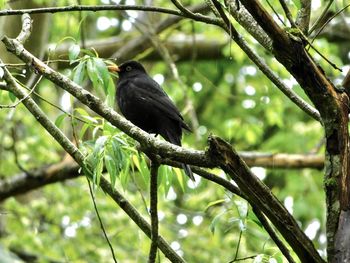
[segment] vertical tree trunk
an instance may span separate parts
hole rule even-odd
[[[348,105],[349,97],[344,93],[338,96],[342,106],[339,110],[341,117],[339,125],[334,126],[331,122],[325,122],[326,138],[326,151],[325,174],[324,184],[326,193],[327,209],[327,250],[329,262],[350,262],[350,214],[349,207],[350,203],[349,186],[350,182],[349,173],[349,158]]]

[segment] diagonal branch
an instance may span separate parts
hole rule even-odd
[[[82,167],[84,167],[84,160],[85,158],[79,150],[46,116],[34,101],[34,100],[28,97],[22,101],[24,105],[50,134],[64,148],[67,153],[71,155],[76,162]],[[109,194],[112,198],[139,227],[149,238],[151,235],[151,228],[149,224],[125,198],[118,190],[113,188],[107,180],[102,177],[100,181],[100,186],[105,192]],[[4,69],[4,78],[7,83],[8,90],[10,91],[19,99],[26,97],[26,94],[17,83],[5,67]],[[173,262],[185,262],[169,245],[161,236],[159,239],[159,247],[164,254]]]
[[[285,256],[289,263],[295,263],[295,261],[291,255],[288,249],[284,244],[272,227],[271,227],[269,222],[268,221],[265,216],[258,207],[254,206],[252,206],[254,214],[256,215],[260,222],[263,226],[266,231],[270,236],[280,250],[283,255]]]
[[[131,137],[139,142],[144,149],[148,149],[153,153],[162,155],[162,157],[167,157],[177,161],[204,167],[213,167],[215,165],[208,157],[206,152],[202,151],[187,149],[180,147],[162,140],[158,139],[137,127],[117,113],[117,112],[107,106],[98,98],[72,81],[67,77],[55,71],[25,49],[21,43],[14,39],[10,39],[5,36],[2,41],[4,42],[9,51],[14,53],[30,67],[40,74],[44,75],[48,79],[64,89],[75,97],[85,105]]]
[[[225,0],[225,4],[228,8],[227,10],[230,15],[252,36],[267,50],[272,53],[272,41],[250,14],[246,9],[245,7],[241,5],[237,5],[239,2],[235,0]]]
[[[297,28],[297,27],[294,21],[291,13],[285,1],[283,0],[279,0],[280,3],[285,13],[288,20],[289,20],[290,24],[293,28]]]
[[[242,159],[238,155],[232,147],[228,143],[217,137],[213,136],[209,138],[209,148],[212,158],[216,159],[220,166],[237,184],[240,189],[244,194],[249,202],[260,209],[270,220],[276,227],[298,256],[302,262],[324,262],[316,250],[311,241],[300,228],[295,220],[286,209],[274,195],[267,186],[254,176]]]

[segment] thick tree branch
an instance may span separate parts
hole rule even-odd
[[[241,158],[245,161],[247,165],[251,167],[254,166],[270,168],[295,169],[306,168],[323,169],[324,165],[324,156],[320,155],[312,154],[291,154],[279,153],[275,154],[267,153],[242,152],[241,152],[239,154]]]
[[[263,9],[261,4],[260,2],[255,0],[251,1],[246,0],[242,0],[241,2],[245,7],[258,23],[274,42],[277,40],[282,43],[288,43],[289,41],[288,35],[283,31],[273,18],[267,11]]]
[[[208,157],[206,152],[202,151],[186,149],[156,138],[137,127],[110,108],[108,107],[98,98],[72,81],[67,77],[55,71],[51,68],[28,52],[17,40],[4,37],[3,40],[8,50],[15,54],[21,59],[30,67],[64,89],[75,97],[85,105],[131,137],[139,142],[144,149],[148,149],[152,152],[160,155],[165,158],[171,158],[177,161],[204,167],[211,167],[215,166]]]
[[[259,208],[270,220],[280,232],[298,256],[302,262],[324,262],[314,247],[311,241],[299,227],[296,221],[289,213],[286,209],[274,195],[266,185],[265,185],[255,176],[252,173],[244,162],[229,144],[217,137],[209,137],[209,143],[211,156],[216,159],[222,169],[235,181],[250,203]]]
[[[48,166],[45,166],[40,168],[31,170],[27,173],[23,172],[0,181],[0,201],[3,201],[10,197],[26,193],[27,192],[39,188],[48,184],[59,182],[69,179],[73,179],[80,176],[79,169],[80,168],[76,163],[72,162],[62,162]]]

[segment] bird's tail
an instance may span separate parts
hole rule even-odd
[[[193,173],[189,165],[188,164],[184,164],[183,162],[182,166],[187,176],[194,182],[195,180]]]
[[[168,131],[166,132],[166,136],[164,136],[166,140],[176,145],[181,146],[181,135],[179,136],[175,135]],[[184,170],[186,175],[193,181],[195,181],[195,179],[192,171],[189,165],[187,164],[182,163],[182,166]]]

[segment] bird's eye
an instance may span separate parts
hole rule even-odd
[[[131,66],[127,66],[126,69],[126,71],[131,71],[132,69],[132,67]]]

